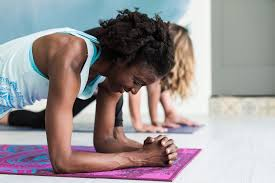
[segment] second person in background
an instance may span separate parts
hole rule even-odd
[[[163,79],[159,80],[154,83],[147,86],[149,111],[151,120],[151,124],[147,124],[143,123],[141,116],[140,107],[140,92],[134,95],[129,92],[129,105],[131,116],[131,120],[134,127],[137,131],[144,132],[163,132],[167,131],[167,128],[175,128],[180,127],[180,124],[184,124],[190,126],[197,126],[194,122],[188,119],[177,113],[175,107],[172,106],[171,99],[171,95],[178,95],[183,99],[187,97],[190,92],[191,83],[194,77],[194,69],[195,61],[194,57],[192,41],[190,37],[187,29],[179,25],[175,24],[169,24],[169,32],[173,40],[175,51],[174,66],[172,70]],[[164,110],[165,118],[163,124],[161,124],[159,118],[157,108],[159,100]]]

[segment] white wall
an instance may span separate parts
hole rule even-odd
[[[185,113],[199,115],[204,115],[208,114],[208,100],[211,94],[211,32],[211,0],[194,0],[191,1],[190,10],[187,15],[180,20],[179,24],[186,25],[190,27],[191,37],[194,47],[196,62],[196,68],[194,85],[193,90],[193,95],[184,102],[182,102],[181,112]]]
[[[274,81],[275,65],[275,57],[274,53],[275,47],[274,40],[271,39],[274,36],[275,14],[274,8],[275,4],[275,0],[249,0],[249,4],[247,0],[212,0],[212,34],[214,35],[212,38],[212,79],[212,94],[218,96],[268,96],[275,95],[275,85]]]

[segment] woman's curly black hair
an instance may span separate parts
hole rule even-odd
[[[162,20],[157,14],[154,18],[150,18],[145,14],[138,12],[138,10],[132,11],[126,9],[118,12],[119,13],[116,18],[103,21],[100,21],[100,25],[104,30],[102,34],[98,37],[101,47],[103,51],[108,51],[112,56],[112,60],[120,60],[130,65],[135,63],[139,64],[143,64],[140,59],[135,59],[138,57],[143,58],[142,60],[154,69],[156,75],[161,77],[167,74],[173,66],[174,52],[173,43],[170,37],[168,24],[162,21]]]

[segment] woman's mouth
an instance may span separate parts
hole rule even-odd
[[[127,88],[120,85],[116,85],[112,87],[114,92],[120,92],[121,93],[128,92],[131,90]]]
[[[130,90],[131,89],[126,89],[122,87],[119,92],[122,93],[127,92],[127,94]]]
[[[114,87],[114,92],[117,92],[124,93],[124,91],[125,91],[123,87],[119,86],[115,86],[117,87]]]
[[[120,91],[119,92],[123,94],[125,90],[122,88],[118,90]]]

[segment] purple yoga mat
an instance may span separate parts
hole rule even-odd
[[[178,149],[178,158],[176,162],[170,167],[148,167],[130,168],[110,171],[87,173],[65,174],[54,174],[49,159],[47,146],[41,145],[0,145],[0,174],[13,174],[28,175],[51,176],[71,177],[88,178],[104,178],[123,179],[146,180],[171,181],[176,177],[179,173],[200,151],[200,149]],[[95,151],[93,147],[79,146],[73,146],[74,150],[94,152]]]

